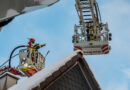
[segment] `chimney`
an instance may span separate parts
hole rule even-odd
[[[20,79],[14,75],[13,74],[9,72],[5,72],[4,74],[0,75],[0,90],[6,90],[16,84],[18,83],[16,82]]]

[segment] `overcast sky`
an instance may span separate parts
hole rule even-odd
[[[61,0],[61,1],[54,5],[50,7],[35,11],[18,17],[14,19],[11,23],[4,27],[2,31],[0,33],[0,64],[6,60],[7,60],[13,48],[19,45],[27,44],[29,38],[33,37],[37,40],[35,41],[41,43],[39,44],[47,43],[47,46],[39,50],[44,54],[49,50],[51,51],[47,58],[46,62],[46,66],[48,66],[61,59],[73,52],[72,36],[74,32],[74,24],[78,24],[78,19],[76,11],[74,6],[75,0]],[[106,21],[109,25],[110,32],[111,32],[113,36],[112,39],[113,39],[111,43],[112,49],[109,55],[86,56],[85,57],[91,68],[94,74],[102,89],[103,90],[130,90],[130,24],[129,26],[130,20],[130,1],[128,0],[96,0],[99,4],[100,10],[102,15],[102,19],[105,24]],[[13,66],[18,65],[18,57],[13,59]],[[15,52],[18,53],[18,51]]]

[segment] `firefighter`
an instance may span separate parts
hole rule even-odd
[[[34,38],[30,38],[28,43],[27,50],[28,53],[27,57],[30,58],[31,58],[32,50],[32,48],[31,48],[35,42],[35,39]]]
[[[95,39],[94,32],[94,28],[92,27],[90,27],[90,41],[94,41]]]
[[[43,48],[41,47],[46,46],[46,44],[40,45],[37,43],[35,45],[35,39],[34,38],[30,38],[29,41],[28,45],[29,43],[28,48],[28,52],[29,50],[28,55],[28,57],[31,63],[31,64],[35,64],[35,63],[37,60],[38,53],[38,49]]]
[[[47,45],[45,44],[40,45],[37,43],[33,45],[32,48],[32,61],[35,63],[37,63],[38,53],[38,49],[42,48],[43,47]],[[35,54],[35,55],[34,56],[34,54]]]
[[[36,43],[35,42],[35,39],[34,38],[30,38],[29,41],[28,45],[29,43],[28,47],[30,47],[31,49],[32,44]]]
[[[86,29],[87,35],[87,40],[90,41],[90,27],[89,26],[85,27],[88,29]]]
[[[90,41],[94,41],[95,40],[94,31],[94,26],[93,22],[94,23],[92,18],[89,22],[89,27],[87,27],[87,40]]]
[[[31,51],[31,61],[33,64],[37,63],[38,53],[38,49],[43,48],[41,47],[46,46],[46,44],[40,45],[37,43],[33,45],[32,44]]]

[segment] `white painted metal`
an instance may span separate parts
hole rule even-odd
[[[108,42],[106,41],[107,42],[103,41],[79,41],[79,43],[75,43],[75,46],[80,46],[84,48],[87,47],[85,48],[90,47],[100,47],[104,45],[108,45]]]
[[[30,49],[26,50],[28,49],[23,49],[21,50],[20,50],[19,54],[20,62],[18,66],[19,69],[21,70],[25,68],[28,69],[26,68],[31,68],[35,70],[35,71],[39,71],[45,67],[45,59],[43,55],[39,52],[38,51],[34,52],[34,61],[33,62],[29,59],[31,58]],[[27,74],[27,73],[23,71],[25,75],[30,76],[28,75]]]

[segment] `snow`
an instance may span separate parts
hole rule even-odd
[[[77,56],[77,52],[81,52],[82,51],[78,50],[74,52],[73,53],[66,57],[62,60],[61,60],[54,64],[49,67],[45,68],[37,73],[33,76],[29,78],[28,78],[20,83],[17,83],[19,84],[12,86],[14,87],[12,87],[7,90],[30,90],[35,87],[37,86],[42,82],[48,77],[51,75],[52,75],[52,73],[56,71],[61,67],[66,64],[70,59],[71,61],[71,58],[75,56],[76,54]]]
[[[27,7],[22,11],[25,12],[29,12],[43,8],[47,7],[47,5],[42,5],[38,6]]]
[[[14,9],[8,9],[6,15],[6,17],[11,17],[19,14],[19,12],[18,12]]]
[[[59,1],[60,0],[40,0],[40,4],[47,5],[51,5]]]

